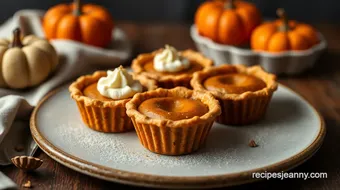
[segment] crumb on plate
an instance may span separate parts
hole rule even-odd
[[[251,147],[258,147],[258,146],[254,140],[253,139],[249,142],[248,146]]]

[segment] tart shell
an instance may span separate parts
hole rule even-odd
[[[90,128],[97,131],[111,133],[124,132],[133,130],[132,120],[126,115],[126,111],[125,104],[132,98],[120,100],[104,101],[87,97],[83,93],[84,88],[98,81],[101,77],[105,77],[107,75],[106,71],[98,71],[90,75],[80,76],[77,80],[70,85],[69,90],[71,94],[71,98],[75,100],[82,119],[85,124]],[[152,80],[147,80],[142,76],[134,77],[137,81],[138,80],[142,79],[141,83],[145,90],[157,88],[156,82]]]
[[[206,69],[202,71],[195,73],[191,81],[191,84],[194,89],[209,92],[214,95],[214,97],[218,99],[222,110],[222,114],[218,117],[216,119],[217,122],[228,125],[243,125],[253,123],[263,118],[273,94],[277,89],[278,84],[277,84],[275,75],[267,73],[259,66],[245,67],[247,66],[240,65],[223,65],[212,68]],[[266,87],[260,90],[253,92],[248,91],[240,94],[232,94],[224,93],[217,91],[208,91],[203,85],[204,81],[208,78],[213,76],[225,74],[230,74],[232,73],[241,73],[251,75],[261,79],[266,83]]]
[[[151,53],[140,54],[138,57],[133,60],[132,65],[131,67],[134,73],[139,75],[143,75],[149,78],[156,80],[159,87],[168,89],[173,88],[179,86],[183,86],[189,88],[191,88],[190,83],[193,74],[183,73],[185,74],[175,74],[177,73],[166,75],[160,75],[154,72],[149,72],[145,71],[144,66],[147,63],[151,60],[157,55],[155,54],[157,54],[164,50],[162,48]],[[192,61],[199,63],[204,69],[213,65],[213,61],[205,57],[201,54],[192,50],[188,49],[180,52],[182,56]]]
[[[221,110],[218,102],[211,94],[198,91],[193,91],[183,87],[177,87],[169,90],[161,88],[143,93],[136,94],[131,101],[126,104],[127,114],[131,119],[134,125],[137,134],[142,145],[147,149],[155,153],[167,155],[180,155],[192,153],[200,148],[205,142],[215,119],[221,112]],[[138,111],[139,105],[144,101],[151,98],[156,98],[158,97],[173,97],[190,98],[199,100],[206,105],[210,109],[207,113],[201,116],[197,116],[187,119],[175,121],[164,119],[149,118]]]

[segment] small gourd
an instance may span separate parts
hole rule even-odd
[[[195,17],[195,24],[197,28],[199,34],[208,38],[218,43],[229,45],[240,46],[246,44],[250,38],[253,29],[261,23],[261,16],[260,12],[255,5],[249,2],[241,0],[213,0],[211,1],[206,1],[200,5],[196,12]]]
[[[45,34],[46,38],[50,40],[55,39],[66,39],[70,40],[77,41],[90,45],[100,47],[105,47],[111,42],[112,38],[112,32],[114,28],[114,23],[109,11],[105,8],[101,6],[93,4],[82,4],[80,0],[74,0],[74,3],[70,4],[59,4],[52,7],[48,10],[44,16],[43,21],[43,27]]]
[[[272,22],[268,22],[264,23],[256,28],[253,32],[251,38],[251,48],[257,51],[278,52],[291,51],[295,51],[306,50],[319,43],[320,40],[316,31],[313,27],[307,24],[298,22],[293,20],[288,20],[287,15],[283,9],[278,9],[277,12],[279,19]]]
[[[48,77],[50,73],[54,71],[58,63],[58,56],[56,51],[52,45],[46,40],[33,35],[29,35],[21,39],[21,32],[19,28],[18,28],[13,31],[13,40],[3,39],[5,38],[0,39],[0,88],[22,89],[35,86],[41,83]]]

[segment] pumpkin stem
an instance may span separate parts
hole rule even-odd
[[[287,15],[284,9],[283,8],[279,8],[278,10],[277,8],[277,13],[278,17],[282,20],[282,24],[279,29],[281,31],[286,32],[290,30],[289,23],[289,19],[288,21]]]
[[[227,0],[225,3],[224,8],[227,9],[235,9],[236,8],[235,4],[235,0]]]
[[[74,7],[75,5],[73,14],[77,16],[80,16],[82,12],[81,9],[81,1],[79,0],[74,0]]]
[[[21,41],[21,32],[20,28],[16,28],[13,32],[13,39],[11,45],[10,43],[10,48],[19,47],[19,48],[23,47],[23,45]]]

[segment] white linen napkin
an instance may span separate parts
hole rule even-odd
[[[113,31],[113,40],[109,47],[104,49],[86,45],[78,42],[67,40],[52,40],[51,42],[57,51],[59,56],[59,64],[55,72],[44,82],[38,86],[24,91],[18,91],[0,88],[0,165],[6,165],[11,164],[10,158],[19,155],[33,155],[37,147],[30,134],[29,127],[29,118],[33,108],[48,92],[62,84],[81,75],[93,72],[99,69],[117,67],[129,58],[131,54],[131,46],[124,32],[118,28]],[[13,29],[20,27],[24,34],[33,34],[44,38],[44,33],[41,24],[41,19],[44,13],[42,10],[22,10],[17,12],[14,16],[4,23],[0,28],[0,37],[10,38],[12,34]],[[0,189],[12,187],[13,183],[9,182],[7,177],[0,173]]]

